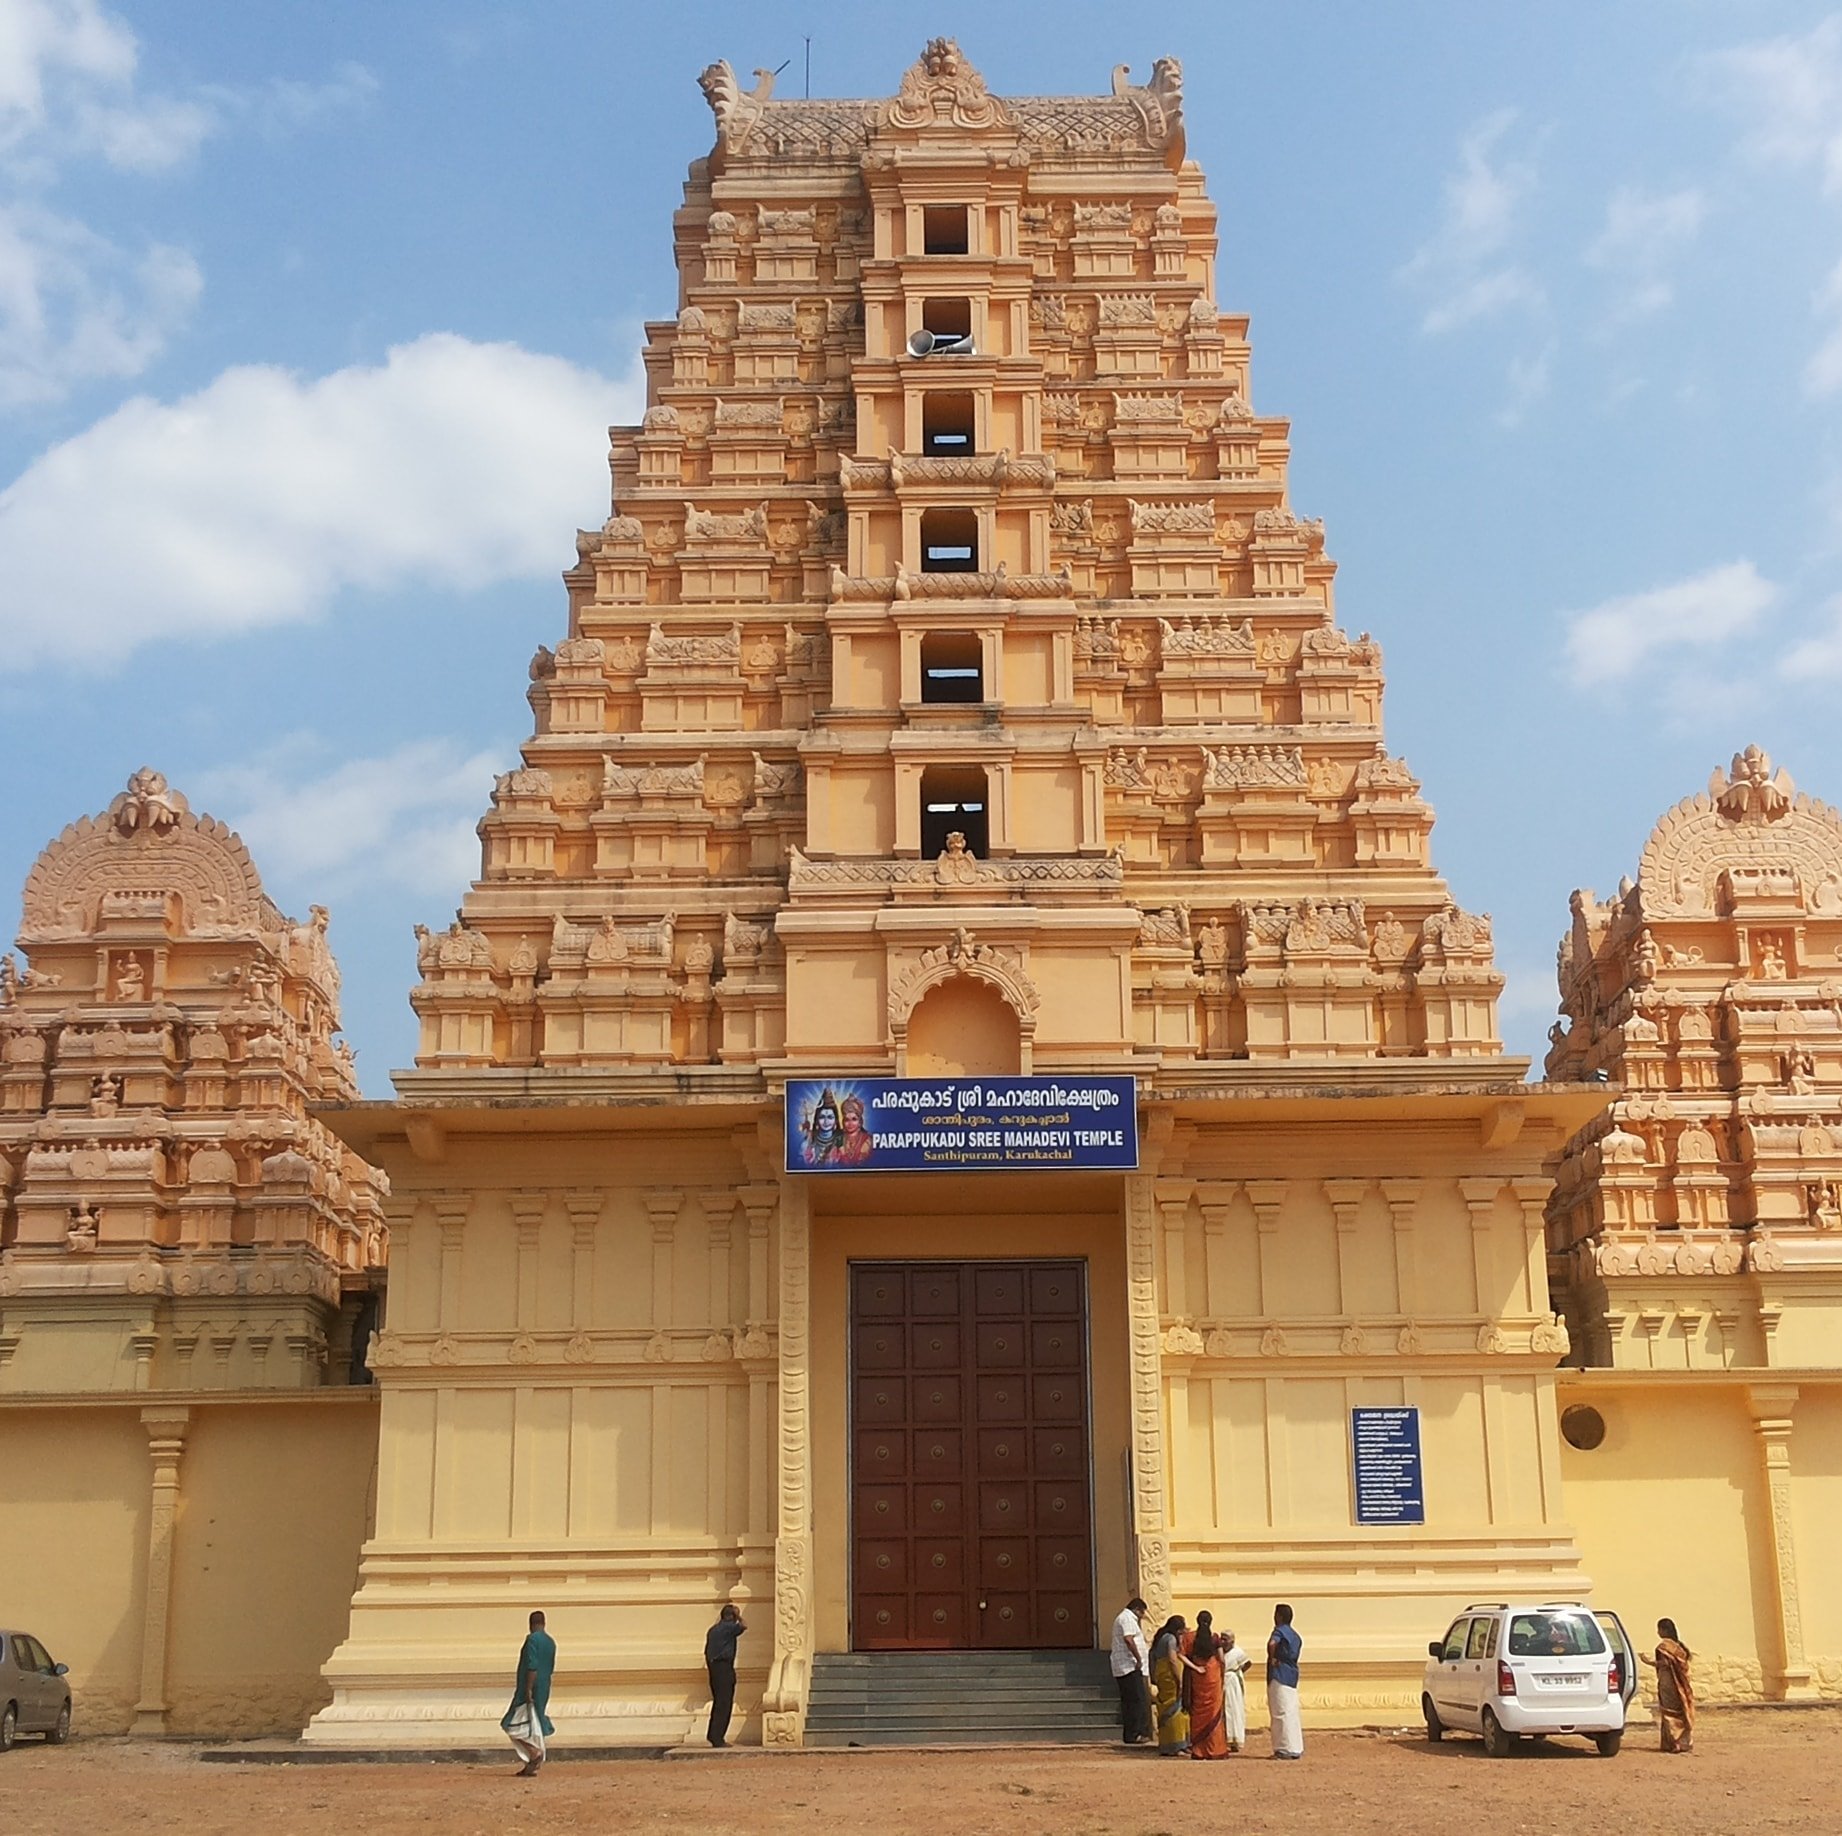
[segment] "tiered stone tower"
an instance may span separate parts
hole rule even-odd
[[[70,825],[41,855],[26,884],[20,945],[28,964],[0,964],[0,1394],[300,1389],[348,1382],[375,1314],[386,1252],[381,1176],[309,1115],[309,1105],[356,1095],[348,1052],[337,1043],[339,979],[320,906],[303,925],[284,917],[266,896],[244,844],[220,823],[194,814],[158,772],[141,770],[102,815]]]
[[[532,660],[534,732],[482,823],[483,876],[420,954],[421,1051],[394,1104],[348,1108],[336,1126],[393,1176],[391,1322],[375,1357],[384,1399],[377,1530],[313,1741],[476,1740],[497,1720],[505,1646],[539,1578],[568,1627],[580,1739],[680,1740],[695,1720],[697,1633],[725,1595],[763,1608],[742,1653],[745,1738],[800,1742],[813,1661],[855,1648],[1084,1642],[1106,1600],[1315,1602],[1316,1712],[1412,1711],[1428,1621],[1479,1591],[1581,1585],[1558,1495],[1551,1370],[1564,1345],[1541,1280],[1541,1162],[1604,1098],[1529,1088],[1497,1040],[1489,921],[1460,911],[1427,860],[1431,814],[1409,769],[1382,748],[1380,650],[1338,627],[1322,530],[1287,504],[1287,423],[1252,412],[1247,325],[1215,304],[1215,214],[1184,148],[1177,64],[1093,98],[997,98],[949,40],[934,40],[886,101],[780,101],[715,64],[701,78],[718,126],[675,221],[679,312],[649,329],[644,424],[612,433],[615,515],[578,539],[566,638]],[[1143,1149],[1132,1173],[879,1174],[813,1184],[780,1159],[788,1077],[1135,1075]],[[1021,1406],[974,1366],[1025,1343],[1006,1328],[955,1336],[897,1320],[897,1292],[1001,1308],[1033,1280],[1087,1320],[1037,1336],[1087,1378],[1042,1387],[1071,1425],[1046,1436],[984,1435],[966,1409]],[[1356,1523],[1349,1408],[1425,1401],[1427,1525]],[[859,1329],[970,1364],[920,1398],[950,1433],[891,1426],[892,1392],[854,1390],[846,1349]],[[930,1491],[927,1462],[1027,1461],[1057,1468],[974,1473]],[[891,1494],[852,1492],[879,1460],[910,1461]]]
[[[1338,628],[1323,529],[1287,505],[1288,424],[1251,411],[1247,323],[1215,305],[1215,213],[1184,154],[1177,65],[1096,99],[997,99],[949,41],[934,41],[891,103],[785,102],[742,92],[725,64],[704,73],[720,136],[675,221],[682,305],[676,322],[648,326],[646,420],[613,436],[616,515],[580,540],[567,640],[532,663],[537,731],[484,821],[485,868],[453,934],[423,947],[421,1095],[471,1069],[649,1071],[651,1067],[925,1068],[972,1025],[999,1062],[1357,1059],[1497,1055],[1489,921],[1460,913],[1427,861],[1432,816],[1408,767],[1382,747],[1380,648]],[[941,911],[977,930],[984,995],[939,993]]]

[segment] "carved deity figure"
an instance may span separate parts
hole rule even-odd
[[[145,766],[131,775],[126,789],[110,803],[108,815],[117,830],[126,837],[140,832],[164,835],[175,827],[188,810],[187,800],[180,794],[170,790],[164,775]]]
[[[1763,980],[1780,981],[1787,979],[1788,971],[1782,946],[1776,939],[1768,936],[1759,940],[1756,963],[1758,977]]]
[[[1815,1089],[1816,1075],[1814,1056],[1807,1050],[1799,1049],[1781,1054],[1781,1079],[1793,1094],[1809,1094]]]
[[[120,1074],[106,1073],[92,1079],[88,1109],[92,1115],[113,1115],[120,1109],[124,1092],[124,1082]]]
[[[1770,822],[1783,816],[1790,810],[1795,788],[1790,776],[1781,768],[1774,772],[1770,757],[1754,744],[1734,756],[1725,779],[1717,767],[1711,778],[1709,792],[1721,814],[1734,822]]]
[[[130,1003],[138,1003],[146,999],[146,977],[144,968],[138,956],[128,955],[119,959],[116,966],[113,994],[115,1000]]]
[[[91,1201],[80,1201],[69,1209],[66,1237],[66,1246],[69,1251],[82,1253],[96,1250],[99,1231],[99,1213]]]
[[[947,834],[944,847],[936,862],[936,880],[943,884],[975,884],[978,878],[977,857],[971,853],[964,832],[952,831]]]
[[[1203,970],[1218,971],[1226,966],[1229,948],[1229,933],[1218,917],[1211,916],[1197,930],[1197,944],[1199,957]]]
[[[1817,1228],[1829,1231],[1842,1230],[1842,1182],[1831,1180],[1811,1183],[1807,1188],[1809,1222]]]

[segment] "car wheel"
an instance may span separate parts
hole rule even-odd
[[[1622,1731],[1613,1731],[1593,1736],[1594,1742],[1600,1757],[1614,1757],[1620,1750],[1622,1742]]]
[[[1429,1695],[1422,1695],[1422,1707],[1427,1741],[1435,1743],[1441,1742],[1447,1730],[1439,1717]]]
[[[1514,1742],[1504,1729],[1491,1709],[1485,1707],[1481,1716],[1481,1727],[1484,1751],[1491,1758],[1506,1758],[1513,1752]]]
[[[16,1704],[9,1701],[0,1710],[0,1753],[12,1749],[17,1730],[18,1717]]]
[[[53,1727],[47,1734],[47,1743],[53,1745],[63,1745],[69,1738],[71,1715],[71,1705],[68,1698],[62,1706],[58,1717]]]

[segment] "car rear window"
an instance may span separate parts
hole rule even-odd
[[[1541,1613],[1514,1615],[1510,1627],[1509,1655],[1524,1657],[1572,1657],[1604,1654],[1607,1647],[1599,1626],[1591,1616],[1581,1613]]]

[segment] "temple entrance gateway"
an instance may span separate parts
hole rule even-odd
[[[1093,1560],[1085,1265],[1078,1261],[856,1262],[850,1269],[852,1381],[852,1646],[859,1650],[1083,1648],[1094,1643]]]

